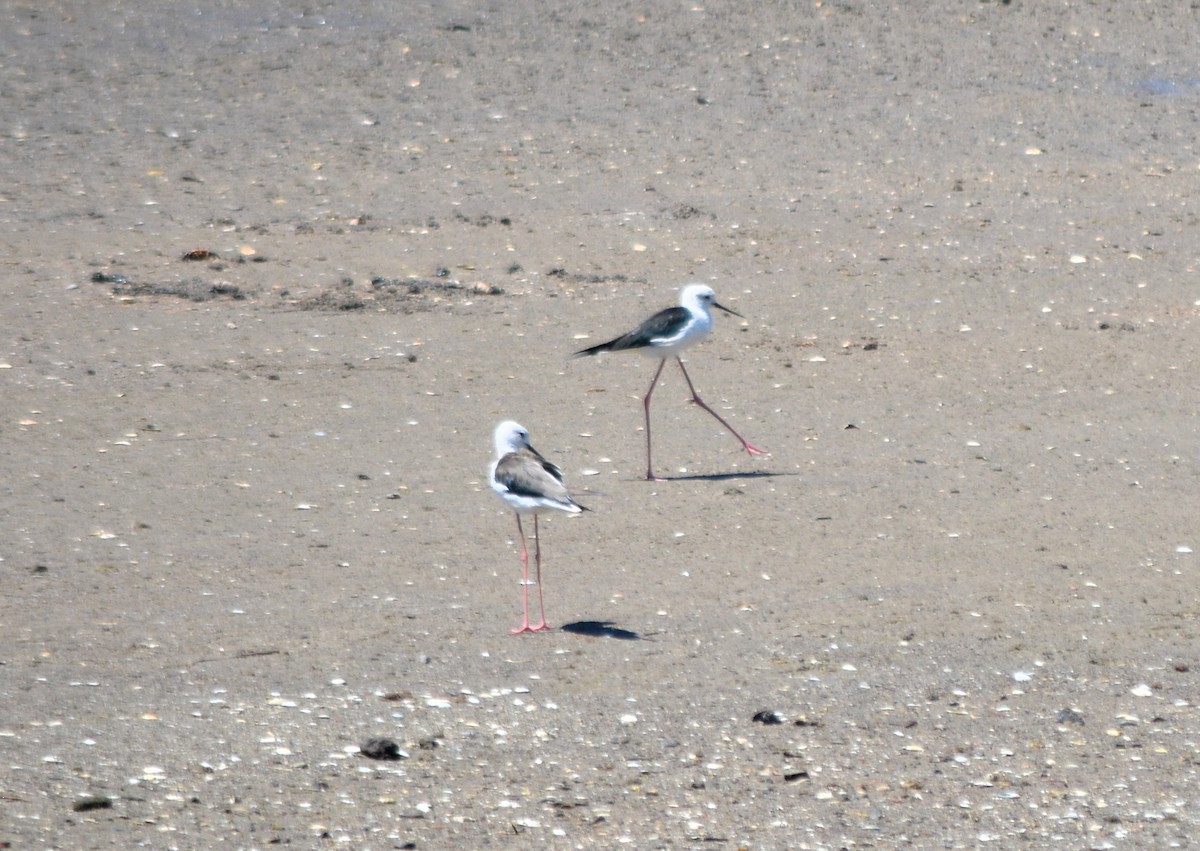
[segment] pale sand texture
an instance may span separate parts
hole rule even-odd
[[[204,3],[4,2],[0,8],[0,295],[3,306],[0,442],[0,840],[18,848],[182,847],[1083,848],[1193,847],[1198,828],[1197,513],[1198,50],[1196,12],[1183,3],[722,3]],[[514,523],[484,480],[495,422],[522,421],[592,513],[542,523],[548,616],[557,625],[608,621],[613,637],[565,631],[510,637],[520,611]],[[700,394],[770,456],[752,459],[687,397],[673,366],[655,396],[655,463],[679,481],[643,483],[642,400],[654,363],[628,354],[571,362],[569,352],[624,330],[698,279],[747,320],[718,315],[712,338],[688,356]],[[409,758],[376,762],[354,753],[369,737],[393,738]],[[111,808],[75,812],[86,795],[110,798]]]

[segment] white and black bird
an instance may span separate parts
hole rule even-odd
[[[695,283],[685,286],[681,292],[679,305],[663,309],[645,320],[633,330],[609,341],[575,352],[574,357],[629,350],[635,350],[660,362],[643,401],[645,420],[647,462],[646,479],[661,480],[652,473],[650,403],[652,394],[667,360],[674,357],[684,375],[692,396],[691,401],[709,413],[736,437],[750,455],[765,454],[766,450],[756,446],[745,439],[722,417],[702,400],[696,391],[679,355],[685,349],[700,342],[710,333],[713,322],[710,307],[714,307],[732,315],[742,317],[739,313],[718,303],[712,288],[704,284]]]
[[[587,509],[575,501],[565,486],[561,470],[535,450],[530,442],[528,431],[518,423],[510,420],[498,423],[494,431],[495,458],[491,464],[489,478],[491,486],[514,511],[521,545],[523,620],[519,628],[511,630],[513,634],[542,631],[549,628],[545,618],[540,571],[541,565],[538,514],[552,511],[560,511],[570,514],[577,514]],[[541,621],[531,626],[529,619],[528,590],[528,556],[521,515],[531,515],[534,520],[536,582]]]

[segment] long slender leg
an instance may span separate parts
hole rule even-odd
[[[533,630],[529,625],[528,608],[528,572],[527,567],[528,557],[525,539],[519,513],[515,512],[521,547],[522,581],[523,609],[523,621],[521,627],[510,630],[511,635]],[[535,516],[535,530],[536,528],[536,514]]]
[[[663,370],[666,361],[665,357],[660,362],[653,379],[644,398],[645,427],[647,451],[647,466],[646,479],[652,481],[663,481],[652,473],[651,446],[650,402],[652,394]]]
[[[543,595],[540,574],[541,559],[540,554],[540,538],[538,522],[538,516],[535,512],[534,516],[535,530],[535,554],[536,578],[538,594],[538,598],[541,620],[539,624],[530,627],[530,631],[536,631],[549,629],[545,619]]]
[[[713,416],[741,442],[744,449],[751,455],[760,454],[767,454],[765,450],[750,443],[744,438],[722,417],[702,400],[697,393],[681,359],[676,357],[678,363],[692,394],[692,402],[702,408]]]

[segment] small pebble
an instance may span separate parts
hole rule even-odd
[[[74,812],[87,812],[102,809],[112,809],[113,803],[110,798],[102,796],[87,796],[75,802],[72,808]]]
[[[378,737],[368,739],[358,748],[362,755],[372,759],[393,761],[407,758],[408,754],[401,750],[396,742],[387,738]]]
[[[1085,725],[1084,717],[1078,712],[1069,708],[1065,708],[1058,713],[1057,718],[1058,723],[1063,724],[1073,724],[1079,726]]]

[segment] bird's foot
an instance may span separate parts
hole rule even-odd
[[[527,632],[537,632],[551,629],[551,627],[543,621],[542,623],[535,625],[531,625],[527,622],[518,628],[510,630],[510,634],[515,635]]]
[[[750,455],[762,455],[769,454],[768,450],[762,448],[743,440],[743,447]]]

